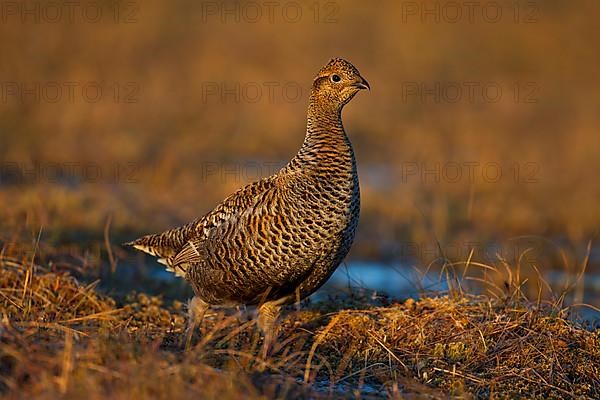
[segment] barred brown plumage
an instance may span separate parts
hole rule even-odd
[[[359,182],[353,148],[344,130],[341,116],[342,108],[362,89],[371,89],[367,82],[350,62],[337,57],[329,61],[319,72],[314,80],[309,101],[305,140],[295,157],[276,174],[248,185],[228,197],[212,211],[187,225],[158,234],[145,236],[130,243],[133,247],[160,258],[169,270],[189,281],[196,294],[190,305],[190,315],[193,326],[200,321],[209,305],[246,304],[259,305],[259,324],[266,336],[266,345],[272,338],[272,328],[280,306],[311,294],[326,281],[346,256],[354,239],[360,208]]]

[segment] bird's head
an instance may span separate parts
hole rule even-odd
[[[337,108],[340,109],[346,104],[361,90],[366,89],[370,89],[368,82],[362,77],[357,69],[348,61],[341,58],[334,58],[329,61],[319,72],[314,80],[312,90],[312,96],[316,98],[320,103],[328,103]]]

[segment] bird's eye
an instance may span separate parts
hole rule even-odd
[[[339,82],[341,81],[341,77],[339,75],[335,74],[334,74],[331,76],[331,80],[334,82]]]

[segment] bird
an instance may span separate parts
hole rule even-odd
[[[249,184],[227,197],[211,211],[188,224],[157,234],[147,235],[126,244],[155,257],[170,271],[189,282],[195,294],[188,304],[188,338],[201,322],[210,306],[228,306],[245,305],[258,306],[257,324],[264,336],[264,348],[269,348],[274,338],[274,329],[281,307],[307,297],[324,284],[346,257],[354,240],[360,213],[360,192],[355,153],[342,123],[342,109],[360,91],[371,87],[353,64],[342,58],[333,58],[319,70],[312,84],[307,113],[307,125],[303,143],[295,156],[280,170],[273,175]]]

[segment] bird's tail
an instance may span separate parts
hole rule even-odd
[[[186,270],[173,266],[173,261],[175,257],[179,252],[187,241],[194,227],[190,224],[185,226],[169,230],[159,234],[147,235],[128,243],[124,243],[124,245],[133,247],[138,250],[142,251],[158,258],[158,262],[166,266],[167,271],[172,272],[181,277],[185,277]]]

